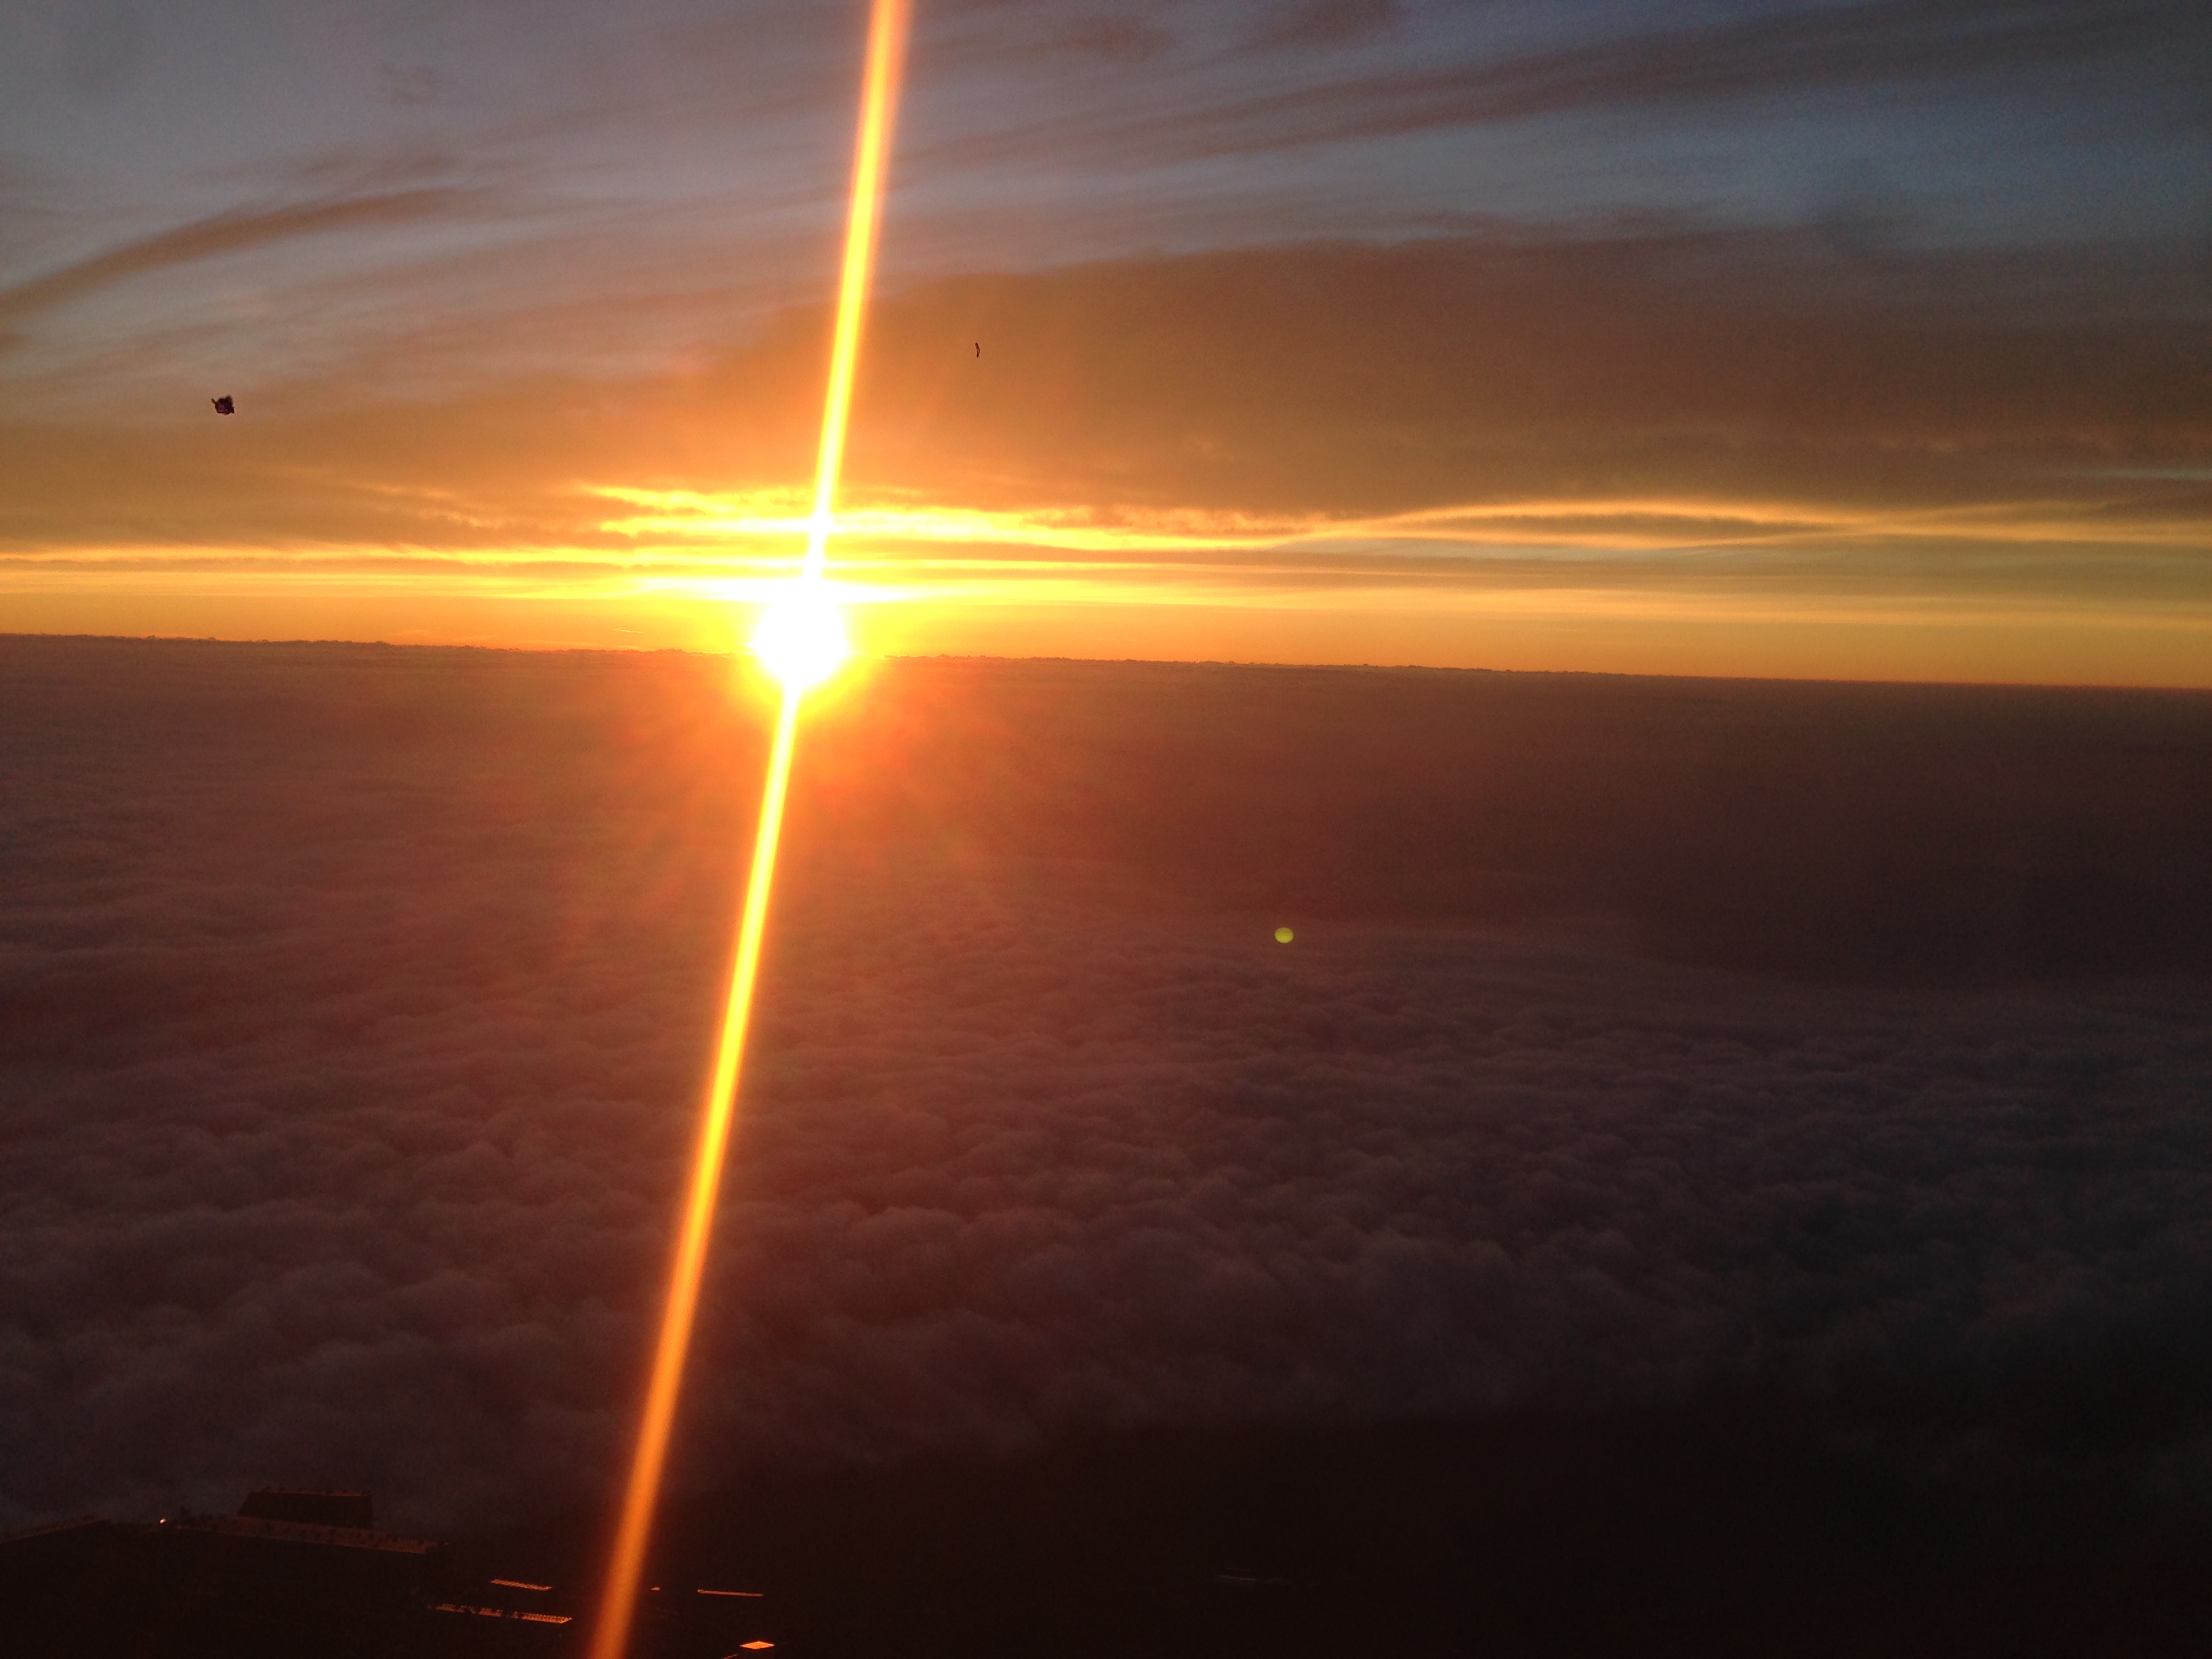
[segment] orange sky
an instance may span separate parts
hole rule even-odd
[[[1034,13],[926,8],[831,556],[866,651],[1502,666],[1786,676],[2212,684],[2212,337],[2197,234],[2164,205],[2207,162],[2206,145],[2166,121],[2162,81],[2027,76],[2022,54],[2153,64],[2160,36],[2140,18],[2060,30],[1959,0],[1947,80],[1896,8],[1780,14],[1683,32],[1621,16],[1579,46],[1596,12],[1527,8],[1543,51],[1401,6],[1321,6],[1256,33],[1206,7],[1102,35],[1058,2]],[[155,31],[50,109],[45,83],[18,89],[20,240],[0,252],[0,366],[15,393],[0,428],[0,630],[728,649],[761,588],[798,559],[819,406],[856,41],[765,0],[724,37],[638,31],[665,54],[565,129],[499,127],[609,41],[583,12],[559,11],[526,84],[467,94],[480,40],[417,39],[377,74],[382,112],[313,134],[300,108],[210,140],[118,91],[204,48]],[[747,66],[725,106],[672,90],[676,40],[701,63]],[[422,144],[432,130],[504,134],[513,178]],[[350,60],[306,35],[283,47],[310,83]],[[1873,128],[1832,88],[1863,82],[1893,100]],[[174,209],[119,182],[168,166]],[[1449,49],[1468,58],[1459,82],[1415,70]],[[1632,74],[1674,52],[1705,78]],[[1991,142],[1960,153],[1952,127],[1972,115]],[[62,87],[88,46],[57,35]],[[179,146],[259,143],[244,160]]]

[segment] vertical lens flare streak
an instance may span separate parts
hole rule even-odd
[[[802,700],[822,671],[800,655],[781,662],[763,653],[784,682],[751,864],[736,939],[728,992],[641,1423],[588,1659],[622,1659],[628,1644],[693,1328],[729,1139],[764,935]],[[875,249],[911,0],[873,0],[848,224],[807,546],[797,590],[783,605],[801,611],[829,606],[823,576]]]
[[[854,378],[872,276],[909,9],[909,0],[874,0],[827,390],[817,458],[814,501],[802,580],[820,580],[845,442]]]
[[[728,1139],[764,933],[803,686],[793,683],[782,693],[751,866],[740,919],[729,990],[702,1115],[664,1314],[599,1617],[589,1659],[622,1659],[631,1626],[695,1317]]]

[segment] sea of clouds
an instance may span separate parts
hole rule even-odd
[[[2176,978],[1939,988],[1787,981],[1557,934],[1340,919],[1305,926],[1287,946],[1248,915],[1128,901],[1094,869],[1050,857],[978,859],[921,842],[864,862],[794,848],[716,1249],[678,1462],[693,1485],[742,1464],[1017,1449],[1081,1429],[1662,1405],[1746,1388],[1847,1415],[1907,1401],[1936,1459],[2100,1460],[2123,1484],[2212,1500],[2212,1027],[2203,984]],[[8,653],[10,720],[0,752],[0,1528],[92,1509],[125,1516],[228,1505],[257,1483],[368,1485],[389,1522],[433,1532],[508,1520],[601,1492],[623,1451],[714,1015],[749,784],[666,775],[667,756],[726,740],[726,775],[748,778],[757,744],[653,712],[706,684],[697,667],[573,664],[173,647],[155,672],[118,672],[116,646]]]

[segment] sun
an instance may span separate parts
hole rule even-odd
[[[803,580],[793,583],[767,605],[752,635],[751,649],[769,672],[790,690],[804,690],[829,679],[851,653],[841,613],[821,581]]]

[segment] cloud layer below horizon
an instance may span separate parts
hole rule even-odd
[[[1322,834],[1338,808],[1397,847],[1470,787],[1458,770],[1380,785],[1356,769],[1244,859],[1288,897],[1219,891],[1207,848],[1149,844],[1144,818],[1040,818],[1017,775],[1095,760],[1141,793],[1146,767],[1188,741],[1265,759],[1304,705],[1289,683],[1232,674],[1151,688],[1143,671],[909,668],[907,719],[824,729],[798,818],[752,1097],[726,1196],[695,1392],[689,1468],[1007,1449],[1089,1427],[1330,1421],[1539,1406],[1651,1407],[1743,1386],[1855,1423],[1905,1400],[1940,1460],[2097,1471],[2112,1486],[2212,1502],[2201,1309],[2212,1281],[2202,977],[1957,975],[1916,989],[1896,964],[1805,981],[1727,966],[1749,947],[1663,924],[1628,949],[1650,903],[1590,879],[1540,902],[1495,834],[1407,900],[1366,838]],[[0,1110],[0,1526],[78,1510],[226,1504],[262,1480],[372,1485],[391,1516],[430,1530],[538,1512],[597,1492],[619,1452],[710,1023],[758,732],[703,661],[7,641],[5,1007]],[[1593,730],[1680,748],[1652,776],[1695,775],[1699,711],[1565,681],[1496,694],[1528,753],[1588,756]],[[1995,704],[2030,776],[2112,720],[2203,782],[2200,705]],[[1031,763],[937,782],[930,744],[988,726],[1028,732]],[[1917,696],[1894,714],[1899,759],[1996,718]],[[2067,890],[2123,917],[2097,873],[2130,860],[2092,823]],[[1765,693],[1730,706],[1822,749],[1822,714]],[[1808,930],[1753,884],[1743,938]],[[1997,784],[1953,778],[1931,823],[2003,798]],[[1826,848],[1800,856],[1797,877],[1849,881]]]

